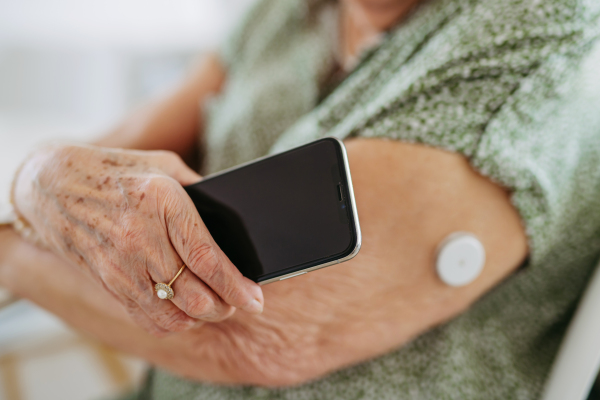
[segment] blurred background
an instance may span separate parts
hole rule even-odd
[[[167,90],[179,80],[196,57],[218,46],[224,36],[254,0],[0,0],[0,189],[5,190],[12,178],[12,171],[35,145],[52,139],[89,140],[110,128],[132,108]],[[107,399],[129,391],[141,382],[146,367],[143,362],[120,354],[72,331],[59,320],[30,303],[20,301],[0,310],[0,400]],[[0,305],[6,295],[0,288]]]

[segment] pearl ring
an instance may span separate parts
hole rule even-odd
[[[157,295],[160,299],[164,299],[171,300],[174,296],[174,292],[171,286],[176,279],[178,278],[185,268],[186,266],[184,263],[183,265],[175,276],[168,284],[162,283],[156,283],[155,288]]]

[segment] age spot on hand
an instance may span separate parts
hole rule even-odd
[[[108,159],[104,159],[102,162],[102,164],[104,164],[112,166],[119,167],[123,165],[115,161]]]

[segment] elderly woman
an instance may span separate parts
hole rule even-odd
[[[141,110],[94,146],[59,146],[40,150],[27,159],[15,179],[13,202],[22,220],[49,252],[25,242],[10,229],[0,230],[0,284],[56,313],[71,324],[119,348],[143,357],[162,368],[151,373],[143,394],[152,399],[262,399],[537,398],[575,304],[600,253],[600,84],[589,71],[600,7],[592,1],[460,0],[260,0],[219,53],[209,56],[174,94]],[[363,250],[353,261],[261,288],[242,276],[215,244],[181,186],[202,179],[181,161],[194,156],[201,141],[207,174],[327,135],[346,140],[363,232]],[[437,244],[455,230],[477,234],[488,253],[483,273],[465,287],[447,287],[435,274],[433,263]],[[172,279],[184,262],[188,267],[174,284],[173,301],[157,299],[152,285]]]

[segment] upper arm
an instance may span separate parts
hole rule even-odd
[[[518,268],[527,256],[527,240],[521,219],[506,190],[473,170],[464,156],[435,148],[379,139],[357,139],[346,142],[363,239],[361,252],[354,260],[306,277],[305,283],[289,281],[290,286],[296,285],[321,297],[343,297],[344,301],[337,313],[344,316],[335,328],[338,346],[334,353],[347,365],[390,351],[429,329],[456,316]],[[486,250],[486,262],[480,277],[464,287],[451,287],[441,281],[435,271],[436,248],[447,235],[458,231],[471,232],[479,238]],[[271,299],[268,286],[265,291],[267,309],[278,302]],[[282,296],[283,292],[274,286],[272,290]]]
[[[434,148],[391,141],[358,139],[347,142],[356,195],[356,200],[363,233],[363,248],[354,263],[359,267],[375,266],[384,274],[388,274],[395,287],[413,293],[410,308],[421,308],[421,321],[428,320],[430,327],[456,315],[521,265],[527,253],[527,240],[520,217],[510,201],[510,192],[474,171],[464,156]],[[471,232],[481,240],[486,252],[486,263],[481,275],[473,282],[463,287],[451,287],[443,283],[435,274],[436,248],[447,235],[459,231]],[[406,332],[410,337],[419,332]]]

